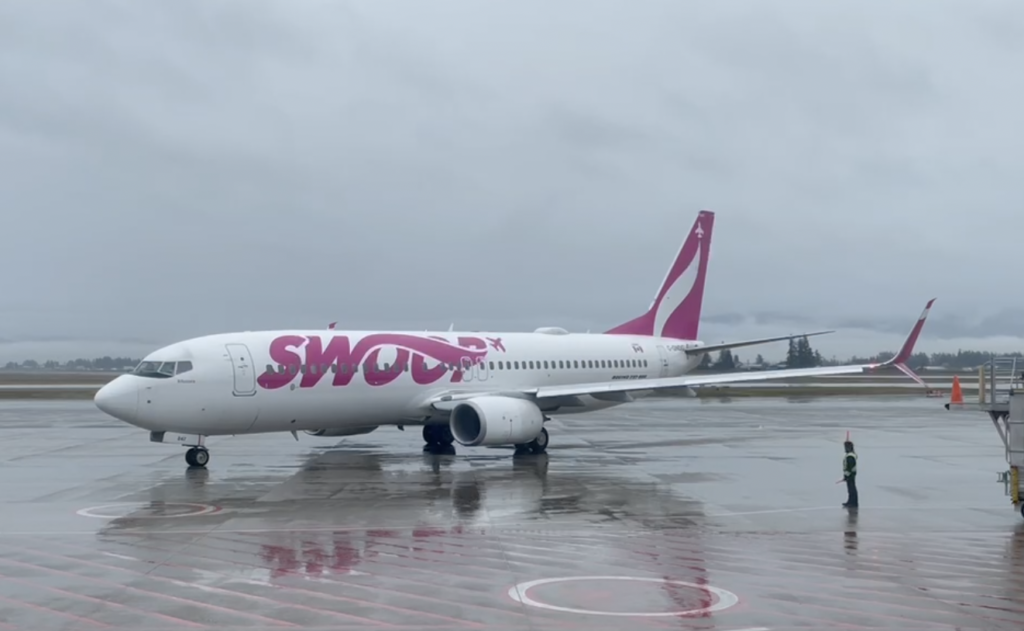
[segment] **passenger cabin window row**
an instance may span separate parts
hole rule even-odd
[[[182,374],[192,370],[193,366],[191,361],[166,362],[152,361],[142,361],[132,372],[132,374],[145,377],[158,378],[167,378]]]
[[[645,368],[649,366],[647,359],[632,358],[621,360],[525,360],[517,361],[501,360],[488,362],[488,370],[547,370],[614,369]],[[311,364],[266,366],[266,373],[295,374],[326,374],[330,373],[353,374],[360,372],[360,364],[337,363],[333,364]],[[375,364],[368,362],[361,365],[363,372],[409,372],[411,368],[410,362]],[[445,370],[454,371],[460,368],[459,364],[444,364]],[[472,367],[472,363],[467,360],[462,366],[464,370]],[[423,362],[423,370],[435,369]]]

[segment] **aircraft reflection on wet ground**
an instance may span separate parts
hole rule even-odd
[[[532,628],[622,629],[623,625],[710,630],[807,627],[1020,629],[1024,621],[1024,530],[993,489],[988,470],[1003,460],[987,426],[966,416],[939,416],[926,401],[858,401],[787,404],[784,400],[692,405],[687,401],[657,400],[573,423],[554,422],[549,454],[514,457],[503,450],[462,450],[456,455],[424,454],[400,432],[296,444],[257,436],[217,441],[218,468],[182,472],[178,452],[149,444],[128,428],[101,422],[88,409],[71,403],[38,407],[0,405],[0,436],[7,446],[0,488],[0,628],[279,628]],[[860,511],[843,511],[841,486],[834,486],[844,430],[853,430],[864,466]]]

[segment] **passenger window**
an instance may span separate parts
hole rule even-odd
[[[514,364],[515,369],[518,370],[519,368],[519,362],[517,361],[515,361]]]
[[[489,364],[489,370],[493,371],[494,369],[495,371],[495,363],[494,361],[490,361]]]
[[[338,370],[338,364],[331,364],[331,372],[334,374],[336,374]]]
[[[317,374],[318,372],[318,365],[312,364],[314,365],[308,365],[308,369],[310,374]]]
[[[549,369],[549,364],[548,360],[544,360],[543,363],[544,370],[545,369]]]
[[[573,368],[574,368],[578,369],[579,367],[578,360],[573,360]]]
[[[176,374],[180,374],[185,373],[189,371],[193,368],[192,362],[188,361],[177,362]],[[273,372],[273,367],[268,364],[268,372]]]

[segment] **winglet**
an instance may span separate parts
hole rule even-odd
[[[918,319],[915,323],[899,352],[887,361],[877,364],[871,365],[874,369],[891,366],[896,368],[920,384],[927,386],[923,379],[915,373],[906,365],[906,361],[910,359],[913,354],[915,345],[919,337],[932,306],[936,299],[932,298],[927,302],[925,307]]]

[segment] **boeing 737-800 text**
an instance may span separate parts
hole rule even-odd
[[[516,333],[302,330],[239,332],[204,336],[166,346],[148,355],[132,373],[119,376],[98,391],[94,401],[100,410],[127,423],[149,430],[152,441],[186,445],[188,465],[204,467],[210,458],[203,441],[207,436],[283,432],[330,436],[364,435],[382,426],[421,426],[429,448],[451,448],[453,441],[465,446],[515,446],[518,451],[544,452],[549,440],[544,424],[550,414],[569,415],[624,404],[657,390],[770,379],[862,373],[891,365],[916,378],[905,366],[934,299],[929,301],[900,352],[886,363],[687,376],[709,352],[829,333],[824,331],[718,344],[703,344],[697,336],[715,214],[701,211],[646,313],[603,334],[578,334],[554,327]]]

